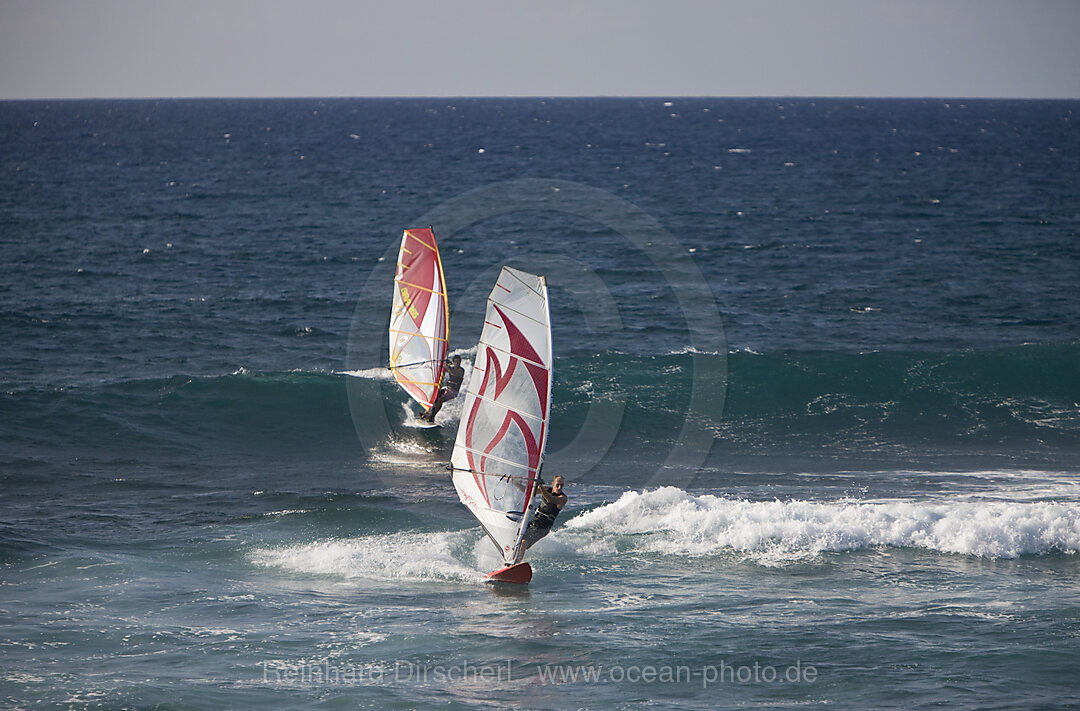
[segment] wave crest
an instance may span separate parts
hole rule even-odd
[[[639,537],[635,549],[675,555],[708,555],[734,550],[767,565],[803,560],[825,552],[851,551],[880,546],[921,549],[991,558],[1014,558],[1021,555],[1055,552],[1080,553],[1080,505],[1072,503],[967,502],[963,503],[879,502],[813,502],[801,500],[753,502],[707,495],[695,496],[671,486],[655,490],[624,493],[617,501],[579,515],[567,523],[563,530],[594,535]]]

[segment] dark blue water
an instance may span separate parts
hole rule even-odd
[[[636,708],[829,703],[845,707],[1067,708],[1077,698],[1080,522],[1080,155],[1076,102],[896,100],[435,99],[430,100],[114,101],[0,103],[0,552],[1,706],[62,708],[421,707]],[[459,412],[449,405],[441,432],[408,428],[407,401],[383,371],[393,262],[402,228],[432,225],[440,242],[451,300],[451,346],[468,360],[480,330],[484,299],[503,263],[548,275],[557,363],[548,468],[570,477],[571,506],[554,533],[533,549],[536,578],[526,593],[504,597],[478,582],[492,556],[444,477]],[[800,670],[795,684],[762,679],[761,668]]]

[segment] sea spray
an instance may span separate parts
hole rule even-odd
[[[912,548],[993,558],[1011,558],[1031,554],[1080,552],[1080,503],[967,501],[958,504],[899,501],[755,501],[735,500],[708,494],[696,496],[671,486],[654,490],[625,492],[617,501],[583,513],[564,524],[565,531],[596,536],[628,536],[637,539],[634,549],[667,554],[699,556],[736,551],[762,562],[800,561],[825,552],[851,551],[880,546]]]

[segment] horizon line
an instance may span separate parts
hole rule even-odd
[[[241,100],[470,100],[474,99],[495,100],[553,100],[598,99],[700,100],[707,99],[752,100],[929,100],[953,101],[1078,101],[1080,97],[1058,96],[1003,96],[931,95],[850,95],[842,94],[802,95],[762,94],[758,95],[660,94],[642,94],[638,95],[622,94],[575,94],[453,95],[275,95],[192,95],[69,96],[48,96],[0,98],[0,103],[57,101],[102,101]]]

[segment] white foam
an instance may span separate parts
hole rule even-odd
[[[382,580],[450,580],[472,582],[482,581],[483,574],[454,557],[453,550],[473,537],[470,531],[459,532],[403,533],[367,536],[351,539],[334,539],[293,546],[255,549],[250,558],[259,565],[282,568],[294,572],[350,579],[363,578]]]
[[[393,375],[389,368],[383,367],[377,367],[371,368],[356,370],[342,371],[336,373],[353,377],[365,378],[377,380],[393,380]]]
[[[470,356],[475,355],[476,345],[469,348],[453,350],[448,357],[461,356],[465,374],[459,395],[454,399],[446,402],[437,417],[439,424],[446,426],[459,422],[464,402],[464,393],[469,383],[472,369],[472,361]],[[394,379],[392,371],[385,367],[371,368],[338,372],[337,374],[384,381],[390,381]],[[403,424],[407,427],[420,427],[415,421],[418,411],[412,400],[403,395],[406,400],[403,405]]]
[[[849,551],[881,546],[922,549],[992,558],[1006,558],[1057,551],[1080,553],[1080,503],[971,501],[959,503],[937,503],[894,501],[860,502],[814,502],[801,500],[758,502],[728,499],[711,495],[695,496],[671,486],[655,490],[624,493],[618,500],[571,519],[562,529],[570,534],[587,534],[589,550],[604,550],[595,540],[615,536],[634,536],[637,550],[678,555],[709,555],[735,551],[768,565],[805,559],[828,551]]]
[[[422,427],[421,422],[417,419],[418,411],[414,409],[413,400],[401,404],[403,416],[402,426],[413,429],[423,429],[427,426]],[[424,410],[421,406],[420,410]]]
[[[432,463],[428,455],[432,455],[433,449],[425,444],[413,439],[392,437],[384,442],[385,451],[373,450],[368,454],[373,461],[400,467],[425,470],[430,469]],[[439,461],[443,461],[446,457],[441,457]]]
[[[268,512],[261,514],[265,517],[282,517],[292,515],[309,513],[307,509],[286,509],[284,510]]]
[[[451,358],[454,356],[460,356],[464,359],[475,355],[478,347],[474,345],[468,348],[460,348],[449,352],[447,356]]]
[[[721,353],[717,351],[712,351],[699,349],[691,345],[687,345],[677,349],[669,350],[667,355],[707,355],[712,356],[721,355]]]

